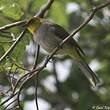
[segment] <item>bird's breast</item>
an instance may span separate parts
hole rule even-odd
[[[43,29],[39,29],[34,35],[34,41],[37,43],[45,50],[49,53],[53,51],[53,49],[57,47],[60,42],[58,41],[56,37],[53,33],[49,32],[49,30],[47,29],[43,30],[45,29],[41,30]]]

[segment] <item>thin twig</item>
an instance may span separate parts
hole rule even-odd
[[[20,86],[17,97],[18,103],[19,106],[21,110],[23,110],[21,105],[20,102],[20,95],[23,88],[23,87],[27,82],[28,81],[32,78],[34,77],[32,76],[34,76],[42,71],[44,67],[42,69],[42,67],[39,69],[40,70],[36,72],[36,70],[34,70],[30,72],[32,75],[27,78]],[[33,72],[34,74],[32,74]]]
[[[1,103],[0,106],[4,105],[6,103],[11,99],[19,93],[17,92],[11,96]]]
[[[28,68],[23,67],[17,63],[15,59],[12,57],[9,58],[13,61],[14,65],[15,65],[19,68],[23,70],[28,71],[28,72],[32,70],[26,69]]]
[[[35,56],[35,60],[33,69],[32,70],[36,69],[38,63],[39,53],[40,49],[40,45],[37,45],[37,52]]]
[[[39,17],[43,18],[45,14],[47,11],[48,10],[49,10],[54,1],[55,0],[48,0],[47,4],[44,5],[35,16],[39,16]]]
[[[21,77],[16,83],[14,89],[12,93],[12,96],[15,92],[17,87],[22,80],[28,76],[32,76],[30,75],[42,69],[42,67],[39,67],[39,68],[32,70],[34,71],[29,72]]]
[[[25,28],[23,32],[22,31],[18,38],[16,38],[16,40],[12,45],[6,52],[2,57],[1,55],[0,62],[1,63],[6,56],[10,54],[10,51],[11,53],[13,49],[14,49],[21,39],[25,34],[27,30]]]
[[[59,83],[60,83],[58,79],[58,76],[56,70],[56,62],[54,58],[53,61],[53,73],[55,77],[57,90],[59,91],[60,87]]]
[[[3,37],[8,38],[14,41],[16,40],[16,38],[14,34],[15,33],[10,32],[6,30],[2,31],[4,30],[0,31],[0,37]]]
[[[20,21],[9,24],[2,27],[0,27],[0,31],[3,31],[13,27],[23,25],[27,23],[27,20],[22,20],[24,21]]]
[[[17,99],[18,105],[20,109],[20,110],[24,110],[23,109],[20,103],[20,95],[22,90],[24,86],[27,82],[29,78],[27,78],[20,86],[17,96]]]
[[[26,77],[30,75],[30,72],[26,74],[21,77],[16,83],[14,87],[13,91],[11,95],[13,95],[15,92],[18,85],[21,81],[22,80]]]
[[[36,106],[37,110],[39,110],[37,96],[38,98],[37,94],[38,88],[37,90],[38,86],[38,75],[36,75],[34,79],[35,87],[35,96]],[[38,62],[39,57],[40,45],[37,45],[37,52],[35,60],[35,62],[34,66],[32,70],[36,69]]]
[[[7,105],[5,107],[3,110],[5,110],[11,105],[18,100],[16,99],[15,99]]]
[[[11,40],[7,41],[0,41],[0,43],[12,43],[16,41],[14,40]]]
[[[30,71],[32,71],[28,69],[24,67],[23,67],[16,62],[15,63],[15,64],[18,68],[29,72]]]

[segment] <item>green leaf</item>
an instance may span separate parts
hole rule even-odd
[[[23,14],[23,11],[22,11],[20,6],[17,2],[16,0],[0,0],[0,10],[4,15],[5,16],[12,18],[16,20],[20,19]]]
[[[25,56],[26,45],[28,45],[30,40],[29,36],[25,35],[23,39],[21,39],[21,40],[18,44],[13,51],[12,56],[15,60],[19,63],[23,62],[23,60]]]

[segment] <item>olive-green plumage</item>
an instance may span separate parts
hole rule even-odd
[[[28,29],[33,35],[34,41],[37,43],[45,50],[49,53],[51,53],[62,41],[63,40],[70,35],[69,34],[63,27],[62,27],[50,21],[44,20],[40,18],[36,17],[33,17],[30,21],[28,25]],[[96,74],[92,71],[85,61],[83,57],[85,56],[83,55],[85,55],[83,51],[77,43],[73,38],[71,38],[61,47],[63,48],[60,48],[56,54],[61,55],[68,55],[72,57],[72,58],[76,63],[88,79],[93,86],[95,86],[99,83],[99,79]]]

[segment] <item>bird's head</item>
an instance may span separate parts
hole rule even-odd
[[[43,22],[43,19],[38,17],[34,17],[30,19],[28,23],[27,28],[32,34],[36,32],[39,28]]]

